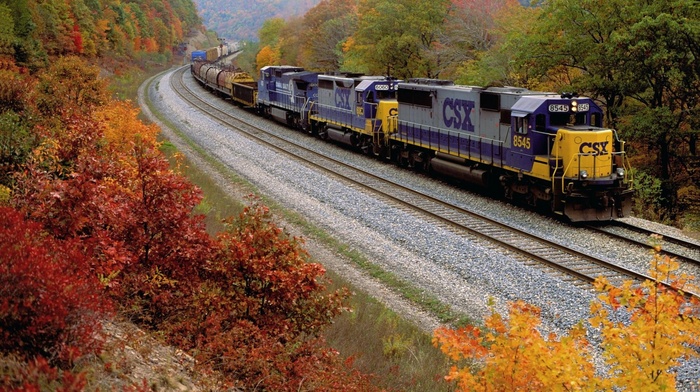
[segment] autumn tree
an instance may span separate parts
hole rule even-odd
[[[257,69],[270,65],[280,65],[279,53],[277,52],[269,46],[263,46],[257,54],[256,59]]]
[[[689,291],[697,293],[699,288],[691,284],[693,277],[678,273],[679,264],[667,256],[662,256],[660,241],[655,238],[650,273],[651,279],[637,286],[628,281],[620,287],[613,286],[603,277],[596,280],[595,287],[600,293],[600,302],[592,302],[590,324],[601,331],[603,340],[602,347],[608,368],[607,377],[600,382],[608,390],[625,387],[631,390],[642,391],[675,390],[676,382],[674,368],[680,365],[680,360],[698,357],[698,352],[694,349],[700,342],[700,325],[696,322],[700,308],[696,299],[690,305],[683,293]],[[669,283],[670,289],[660,283]]]
[[[404,79],[412,77],[437,77],[439,72],[433,52],[447,9],[447,0],[428,2],[416,0],[408,0],[394,1],[384,0],[376,2],[361,0],[358,10],[359,17],[357,30],[346,46],[347,52],[345,66],[351,71],[365,72],[370,74],[389,75]]]
[[[309,68],[324,71],[334,71],[341,70],[344,62],[344,46],[357,29],[357,0],[325,0],[320,2],[306,13],[303,18],[305,29],[303,33],[303,52],[304,65]]]
[[[265,21],[259,32],[260,41],[260,45],[265,51],[258,54],[260,60],[259,64],[269,65],[292,64],[302,66],[301,57],[303,44],[302,39],[304,33],[307,28],[303,23],[303,19],[297,17],[293,17],[286,20],[279,18],[275,18]],[[266,48],[270,49],[270,54],[268,54]]]
[[[448,12],[443,28],[440,32],[439,45],[441,62],[451,75],[456,74],[456,68],[467,62],[476,60],[479,54],[487,51],[496,44],[494,15],[505,2],[501,0],[483,1],[461,0],[452,0],[448,8]]]
[[[457,83],[469,85],[509,85],[533,88],[541,88],[540,82],[529,80],[521,75],[522,69],[515,68],[512,59],[514,50],[520,47],[520,42],[529,35],[540,9],[535,7],[526,7],[514,0],[500,0],[484,1],[461,0],[452,2],[439,43],[441,62],[447,78],[453,78]]]
[[[89,112],[98,106],[105,104],[109,98],[109,93],[107,89],[107,80],[98,76],[100,71],[98,67],[89,65],[81,58],[74,56],[60,58],[39,75],[37,99],[37,105],[42,114],[47,117],[56,116],[63,112],[74,111]]]
[[[676,273],[679,263],[659,253],[661,248],[657,242],[654,246],[649,280],[638,286],[629,281],[619,287],[613,286],[603,277],[597,279],[594,285],[599,294],[599,300],[591,303],[590,326],[600,332],[602,340],[601,347],[606,364],[604,374],[595,373],[590,346],[582,323],[561,337],[550,335],[545,339],[537,329],[540,322],[539,309],[520,302],[511,305],[507,323],[496,311],[487,319],[485,330],[470,326],[455,330],[442,328],[435,331],[434,343],[456,363],[446,378],[456,382],[462,391],[488,390],[515,391],[627,390],[642,391],[675,390],[676,384],[674,369],[681,360],[699,356],[693,348],[699,343],[700,329],[697,320],[700,305],[697,300],[688,301],[684,293],[688,290],[698,291],[690,285],[691,277]],[[669,288],[661,283],[669,283]]]
[[[44,232],[40,224],[26,221],[19,212],[7,207],[0,207],[0,214],[4,217],[0,222],[0,294],[3,299],[0,303],[0,354],[20,354],[25,361],[43,357],[56,366],[70,367],[76,359],[85,355],[98,353],[101,346],[100,334],[102,317],[109,314],[110,304],[103,298],[101,285],[96,276],[90,273],[90,264],[79,241],[75,239],[66,241],[56,240]]]
[[[571,331],[568,336],[559,338],[552,334],[545,337],[538,330],[541,321],[539,309],[519,300],[509,306],[509,321],[504,320],[494,309],[487,319],[484,331],[474,326],[468,326],[455,330],[441,328],[435,331],[433,342],[455,363],[446,379],[450,381],[455,381],[461,390],[466,391],[547,391],[596,390],[593,365],[591,364],[585,332],[581,327]]]

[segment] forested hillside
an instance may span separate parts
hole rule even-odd
[[[202,200],[202,192],[177,170],[171,168],[158,140],[159,128],[141,123],[133,103],[114,99],[108,83],[154,61],[167,66],[190,30],[202,28],[190,0],[121,1],[117,0],[0,0],[0,299],[0,391],[181,390],[184,386],[155,370],[141,374],[121,353],[128,352],[123,332],[111,330],[118,342],[109,341],[106,326],[129,322],[192,357],[189,373],[207,381],[195,390],[298,390],[302,383],[306,389],[337,390],[340,386],[367,391],[374,390],[367,377],[350,369],[324,341],[319,332],[344,310],[345,290],[327,291],[323,267],[310,261],[297,238],[292,238],[273,224],[267,207],[254,202],[241,214],[226,220],[226,229],[214,238],[207,232],[202,215],[195,210]],[[150,348],[141,346],[140,356],[151,357]],[[163,358],[149,358],[152,366]]]
[[[35,72],[48,65],[51,59],[57,56],[76,55],[92,59],[112,60],[135,59],[148,54],[159,54],[166,59],[170,58],[174,46],[183,41],[192,29],[201,28],[201,21],[191,0],[120,1],[116,0],[76,0],[70,1],[0,0],[0,54],[12,57],[17,65]]]
[[[236,0],[226,0],[222,1],[212,0],[195,0],[200,14],[207,29],[215,31],[220,36],[232,41],[246,40],[257,41],[258,37],[258,31],[266,19],[277,17],[288,19],[293,16],[300,16],[319,2],[319,0],[254,0],[250,1]]]

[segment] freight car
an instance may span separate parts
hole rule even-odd
[[[257,99],[257,84],[252,76],[246,72],[231,66],[226,66],[200,61],[196,61],[191,64],[191,71],[204,86],[246,107],[253,107]]]
[[[251,94],[246,95],[245,104],[264,116],[316,135],[352,146],[366,153],[410,167],[436,173],[498,191],[507,199],[519,200],[563,216],[574,222],[608,220],[629,215],[633,190],[624,145],[614,130],[602,127],[602,110],[589,98],[508,87],[459,86],[450,81],[429,79],[401,81],[390,78],[347,74],[339,75],[323,75],[292,66],[270,66],[261,69],[257,87],[257,99]],[[193,75],[206,86],[210,84],[207,74],[193,66]],[[233,81],[232,90],[251,86]],[[217,90],[226,93],[221,85]]]

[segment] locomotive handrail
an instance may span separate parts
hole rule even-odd
[[[504,159],[502,154],[497,163],[493,152],[496,150],[503,152],[503,141],[479,136],[474,137],[470,135],[464,135],[464,133],[447,130],[443,128],[435,128],[431,127],[427,129],[422,128],[420,125],[413,122],[397,120],[397,132],[399,135],[399,139],[405,139],[415,145],[422,147],[426,147],[433,148],[437,152],[453,154],[461,158],[465,158],[469,160],[473,160],[471,147],[466,148],[466,157],[460,149],[454,151],[450,148],[444,149],[441,145],[433,146],[431,137],[426,144],[422,138],[417,139],[414,131],[412,137],[402,136],[398,131],[398,123],[402,124],[415,130],[417,125],[418,131],[432,131],[438,133],[438,138],[442,135],[446,135],[448,138],[453,137],[457,137],[457,146],[461,145],[460,140],[466,140],[467,146],[471,146],[471,142],[475,141],[479,143],[479,154],[478,161],[482,163],[488,163],[492,165],[498,164],[501,168],[504,164]],[[490,162],[484,160],[484,154],[482,154],[484,144],[491,146]]]

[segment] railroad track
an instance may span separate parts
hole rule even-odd
[[[229,111],[220,109],[208,103],[200,97],[201,90],[196,92],[190,89],[184,81],[188,66],[176,71],[170,79],[171,86],[180,97],[191,105],[210,115],[219,122],[277,151],[349,184],[355,188],[392,203],[418,219],[427,219],[461,236],[469,236],[484,239],[500,249],[506,249],[517,256],[522,262],[555,271],[566,280],[573,281],[580,286],[590,288],[590,283],[600,276],[606,276],[611,283],[618,284],[626,280],[641,281],[649,277],[605,260],[577,251],[510,226],[474,212],[453,205],[402,185],[321,154],[291,140],[277,136],[263,129],[250,124],[232,115]]]
[[[603,234],[619,242],[648,248],[650,237],[656,235],[662,238],[662,247],[661,254],[675,259],[680,263],[686,263],[700,268],[700,241],[693,241],[670,235],[667,233],[659,233],[649,229],[633,225],[623,221],[614,221],[598,225],[591,225],[585,226],[589,229]]]

